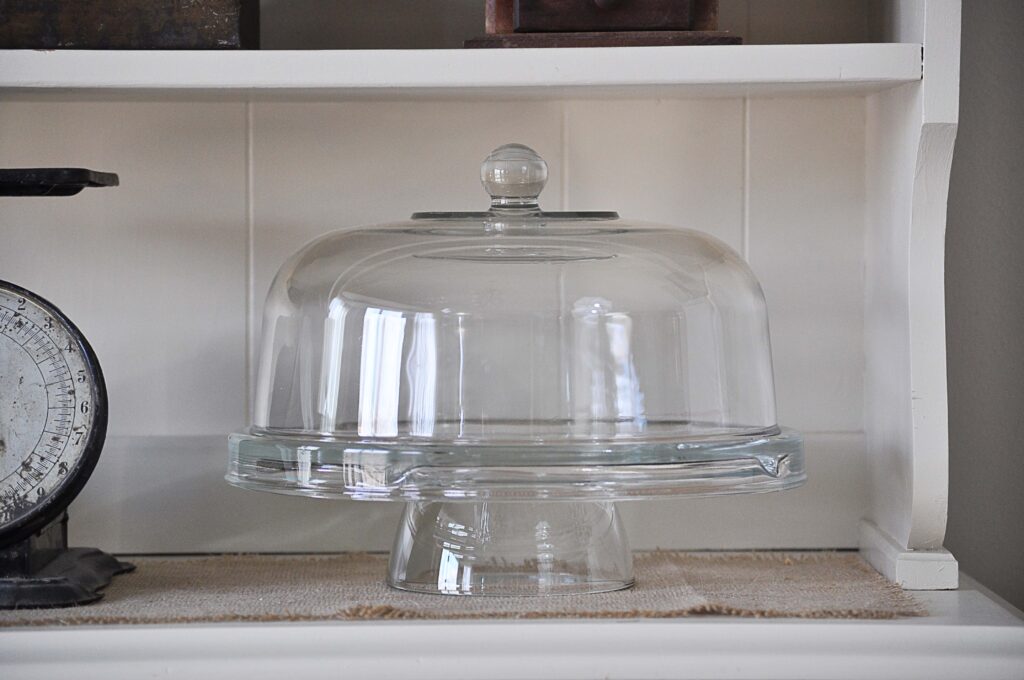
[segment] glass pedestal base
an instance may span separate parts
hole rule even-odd
[[[228,482],[242,488],[311,497],[406,501],[406,507],[391,557],[388,582],[396,588],[423,593],[470,595],[547,595],[607,592],[632,586],[632,559],[614,501],[684,495],[701,496],[779,491],[799,486],[806,480],[802,438],[792,430],[770,428],[762,432],[722,434],[703,439],[676,439],[652,426],[652,437],[643,441],[478,442],[396,441],[318,439],[257,429],[231,436]]]
[[[797,487],[806,479],[801,435],[791,430],[774,428],[764,433],[723,435],[703,440],[666,438],[649,441],[602,441],[488,445],[467,443],[380,442],[316,439],[258,430],[231,435],[228,482],[242,488],[321,498],[353,498],[363,500],[451,501],[470,502],[498,501],[541,502],[552,500],[590,502],[687,495],[711,495],[772,492]]]
[[[632,556],[615,504],[610,502],[411,502],[406,504],[390,558],[388,584],[395,588],[422,593],[460,595],[527,596],[594,593],[625,589],[633,585]]]

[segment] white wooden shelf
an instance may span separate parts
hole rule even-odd
[[[199,51],[72,51],[0,50],[0,90],[30,92],[87,92],[195,94],[354,97],[378,97],[613,96],[735,96],[794,93],[818,94],[871,92],[922,79],[922,48],[914,43],[777,45],[501,50]]]
[[[0,630],[0,655],[6,680],[74,675],[78,680],[156,677],[233,678],[412,678],[419,680],[473,678],[771,678],[976,679],[1019,678],[1024,664],[1024,623],[1014,611],[968,580],[961,590],[918,593],[929,609],[930,616],[886,621],[858,620],[740,619],[720,616],[669,620],[557,621],[449,621],[339,622],[124,626],[81,626]]]

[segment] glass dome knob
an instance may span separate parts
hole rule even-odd
[[[502,210],[537,209],[538,198],[548,179],[548,164],[532,149],[522,144],[506,144],[492,151],[481,164],[481,182],[491,197],[491,210]]]

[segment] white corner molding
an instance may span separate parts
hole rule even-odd
[[[923,48],[923,77],[921,82],[868,96],[867,112],[866,185],[867,189],[865,335],[865,432],[872,497],[865,530],[861,532],[861,548],[874,566],[904,587],[914,589],[956,587],[956,562],[942,547],[946,527],[948,490],[948,432],[944,297],[944,255],[947,195],[958,113],[960,33],[960,2],[953,0],[901,0],[892,4],[892,39],[921,41]]]
[[[945,590],[956,589],[959,584],[959,573],[957,561],[950,552],[942,548],[931,550],[911,550],[903,547],[892,537],[880,529],[872,522],[865,520],[860,523],[860,549],[862,557],[885,577],[906,589],[925,590]]]

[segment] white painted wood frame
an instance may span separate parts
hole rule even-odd
[[[958,574],[954,558],[942,548],[947,516],[948,480],[948,437],[943,266],[948,185],[958,117],[959,89],[960,3],[952,0],[895,2],[890,29],[895,39],[921,42],[924,50],[924,71],[921,83],[868,97],[867,144],[867,200],[865,351],[866,360],[865,425],[872,502],[870,512],[861,527],[863,555],[884,574],[908,588],[956,588]]]
[[[387,550],[400,508],[381,504],[328,503],[239,492],[222,484],[227,432],[245,425],[259,310],[270,276],[291,250],[329,229],[404,217],[414,209],[477,209],[482,196],[473,174],[480,156],[498,143],[524,140],[544,152],[552,166],[550,209],[618,209],[622,214],[708,230],[747,256],[765,287],[771,315],[781,422],[807,432],[810,484],[788,494],[627,505],[625,514],[636,548],[861,548],[873,565],[908,588],[955,588],[957,562],[942,549],[948,480],[942,259],[949,164],[957,125],[959,1],[901,0],[888,4],[892,43],[521,51],[99,52],[0,51],[0,166],[79,164],[122,173],[122,186],[69,199],[5,199],[0,208],[0,275],[37,290],[61,306],[94,341],[116,400],[108,443],[96,474],[73,509],[72,538],[120,552]]]

